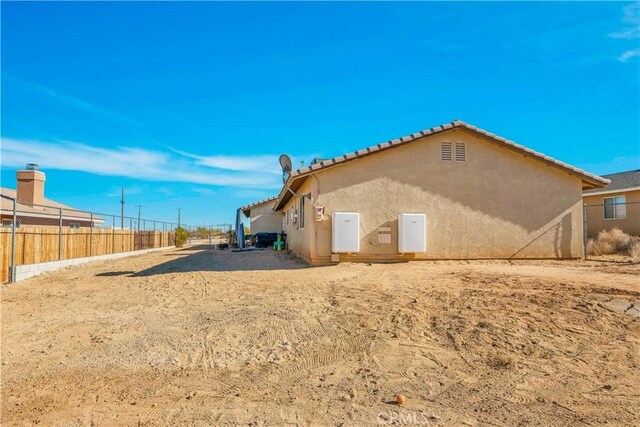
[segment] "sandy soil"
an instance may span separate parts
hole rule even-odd
[[[639,265],[587,262],[421,262],[398,264],[348,264],[310,269],[283,254],[270,251],[235,253],[201,247],[164,251],[64,270],[2,287],[2,425],[288,425],[554,425],[640,425],[640,318],[614,307],[611,301],[640,302]],[[407,396],[404,407],[393,403],[396,392]]]

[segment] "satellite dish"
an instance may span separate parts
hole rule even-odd
[[[292,162],[289,156],[285,154],[281,154],[279,158],[279,161],[282,168],[283,173],[286,173],[291,172],[292,168]]]

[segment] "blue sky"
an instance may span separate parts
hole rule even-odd
[[[296,162],[338,155],[458,118],[574,165],[601,174],[640,168],[639,3],[498,3],[147,3],[2,3],[2,186],[15,187],[15,171],[29,161],[37,162],[47,174],[46,196],[76,207],[110,213],[119,213],[119,188],[127,188],[127,215],[136,214],[135,204],[143,204],[143,216],[175,220],[178,206],[182,208],[184,222],[195,224],[233,222],[235,207],[278,193],[281,180],[276,157],[281,153],[291,154]]]

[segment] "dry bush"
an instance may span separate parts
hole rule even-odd
[[[628,253],[631,258],[635,261],[640,260],[640,237],[632,237],[630,242],[628,246]]]
[[[514,360],[511,356],[506,354],[502,352],[498,352],[489,356],[488,363],[490,366],[496,369],[506,369],[510,368],[514,366]]]
[[[640,251],[640,239],[637,241],[617,228],[614,228],[608,231],[600,231],[596,239],[589,239],[587,246],[588,253],[594,255],[626,254],[631,255],[631,250]]]
[[[587,246],[588,254],[593,255],[605,255],[613,253],[613,249],[612,245],[607,242],[602,241],[595,239],[589,239]]]

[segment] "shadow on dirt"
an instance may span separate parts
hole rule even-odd
[[[298,258],[283,252],[278,252],[270,249],[254,251],[233,252],[229,249],[221,250],[216,249],[214,245],[199,245],[176,250],[164,255],[169,257],[173,256],[173,259],[138,272],[131,272],[130,277],[142,277],[160,274],[190,272],[221,271],[248,271],[271,270],[286,270],[307,268],[308,264]]]
[[[136,272],[132,271],[113,271],[109,272],[105,272],[96,274],[95,276],[102,277],[110,277],[117,276],[134,274]]]

